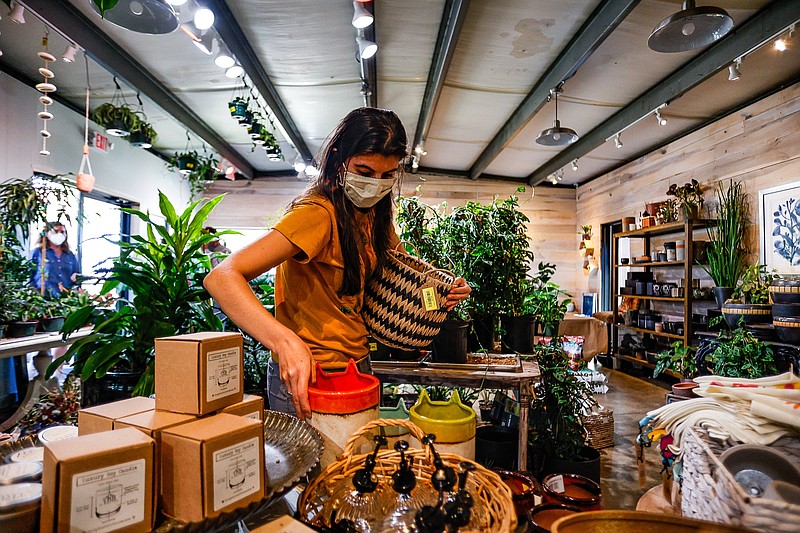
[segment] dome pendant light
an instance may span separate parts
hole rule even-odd
[[[561,127],[558,117],[557,103],[558,93],[561,91],[560,86],[551,90],[550,97],[555,98],[555,118],[553,127],[543,130],[536,139],[536,143],[547,146],[566,146],[578,140],[579,136],[575,131],[569,128]]]
[[[682,10],[669,16],[658,24],[651,34],[648,40],[649,49],[659,52],[670,53],[687,51],[713,43],[725,36],[733,27],[733,20],[724,9],[713,6],[696,7],[695,0],[685,0],[682,6]]]
[[[149,34],[165,34],[174,31],[179,25],[178,17],[172,6],[165,0],[120,0],[114,7],[105,11],[102,15],[104,19],[118,26],[135,32]],[[101,9],[93,2],[89,2],[94,11],[101,15]]]

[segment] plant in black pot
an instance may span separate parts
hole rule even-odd
[[[248,110],[249,103],[249,99],[241,96],[238,96],[232,99],[228,104],[230,113],[232,118],[238,121],[244,118]]]
[[[765,265],[756,264],[747,267],[741,278],[741,282],[734,291],[731,298],[722,306],[722,312],[726,322],[730,329],[734,329],[742,322],[747,325],[770,323],[772,319],[772,310],[770,302],[769,287],[776,274],[768,271]]]
[[[141,120],[138,114],[127,105],[123,104],[118,106],[112,103],[104,103],[93,110],[91,117],[94,122],[106,128],[106,132],[111,136],[122,137],[128,136],[131,132],[138,128]]]
[[[154,389],[154,338],[203,331],[221,331],[221,320],[215,315],[209,294],[202,285],[202,279],[207,273],[207,258],[201,251],[202,246],[230,232],[202,233],[206,219],[223,197],[192,202],[182,213],[177,213],[165,194],[159,192],[159,204],[163,222],[151,218],[149,214],[133,209],[122,210],[138,218],[145,224],[144,236],[131,235],[131,242],[120,241],[121,254],[104,273],[105,281],[101,292],[106,293],[116,288],[128,288],[132,298],[119,300],[113,309],[85,306],[70,314],[62,330],[65,336],[89,324],[94,324],[91,333],[72,344],[66,353],[51,364],[46,373],[49,378],[62,363],[74,358],[74,372],[81,377],[84,388],[83,404],[101,403],[135,395],[150,395]]]
[[[729,332],[721,332],[712,351],[706,357],[709,368],[715,375],[739,378],[754,379],[777,374],[778,369],[774,352],[769,346],[761,342],[749,331],[743,327],[739,327]]]
[[[154,129],[151,124],[141,119],[138,124],[131,129],[129,137],[127,139],[131,145],[131,146],[145,148],[151,148],[156,141],[157,137],[157,133]]]
[[[195,151],[189,151],[176,153],[168,162],[168,170],[176,170],[188,181],[192,198],[196,198],[202,194],[208,186],[216,177],[220,161],[215,155],[201,154]]]
[[[746,268],[748,227],[750,222],[750,215],[748,198],[741,182],[731,181],[726,189],[722,182],[717,183],[716,194],[717,202],[716,223],[707,228],[708,242],[706,249],[706,263],[702,265],[704,269],[711,277],[715,283],[714,294],[717,306],[721,309],[726,301],[733,295],[733,291]]]
[[[535,386],[529,417],[529,447],[532,464],[530,470],[542,476],[551,473],[576,473],[600,482],[600,453],[587,446],[587,432],[581,421],[581,415],[596,406],[590,387],[568,371],[568,358],[563,349],[561,338],[555,338],[548,344],[535,345],[534,350],[541,374],[540,382]]]

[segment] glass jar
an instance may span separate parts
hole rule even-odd
[[[43,468],[42,463],[30,461],[31,462],[19,462],[2,465],[0,465],[0,485],[11,485],[19,483],[32,482],[37,482],[41,480]]]

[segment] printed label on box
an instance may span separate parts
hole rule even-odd
[[[221,350],[207,352],[207,386],[206,401],[210,402],[239,392],[240,353],[238,347]]]
[[[148,488],[145,483],[146,475],[146,462],[143,458],[106,468],[77,474],[72,477],[72,502],[70,525],[72,531],[82,531],[99,533],[116,530],[126,526],[142,522],[145,518],[145,510],[146,496]]]
[[[219,450],[213,454],[213,499],[215,512],[232,503],[258,491],[260,487],[259,464],[259,454],[263,452],[259,448],[259,439],[255,437],[241,443]]]

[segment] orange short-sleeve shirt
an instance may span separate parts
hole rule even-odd
[[[360,313],[363,303],[363,290],[356,295],[339,297],[337,293],[342,283],[344,267],[333,204],[326,197],[315,195],[292,207],[273,228],[302,250],[299,254],[278,266],[275,281],[275,311],[277,320],[293,331],[308,345],[315,360],[325,368],[344,367],[350,358],[360,359],[368,355],[367,331]],[[362,244],[370,265],[374,266],[375,256],[372,244],[372,223],[374,211],[363,213],[356,209],[356,220],[363,233]],[[362,263],[362,280],[365,277]]]

